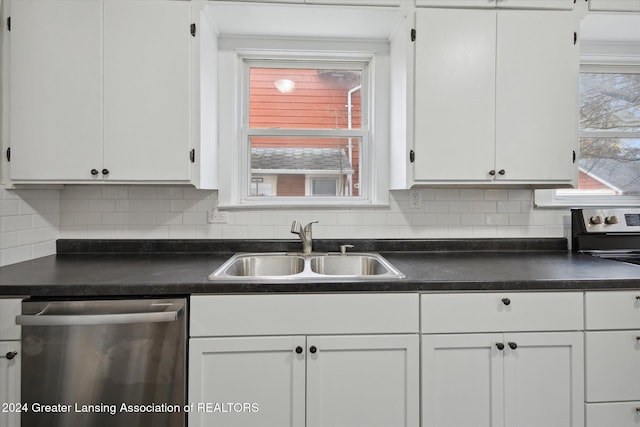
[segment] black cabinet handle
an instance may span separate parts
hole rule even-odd
[[[7,358],[5,359],[11,360],[15,358],[15,357],[18,353],[15,351],[9,351],[11,352],[7,352],[5,356]]]
[[[508,298],[504,298],[501,300],[503,304],[507,306],[511,304],[511,300]]]
[[[503,343],[496,343],[496,346],[498,350],[503,350],[505,346],[504,345]]]
[[[102,174],[104,175],[108,175],[109,174],[109,170],[105,168],[105,169],[102,170]]]
[[[496,175],[496,171],[494,170],[490,170],[489,173],[489,175],[494,176]]]
[[[297,346],[295,349],[295,351],[297,354],[301,354],[303,352],[303,348],[301,346]]]
[[[91,169],[90,173],[94,176],[99,174],[99,171],[96,169]]]
[[[511,349],[514,350],[518,348],[517,343],[513,342],[509,342],[508,344]]]
[[[309,351],[310,353],[315,354],[317,351],[317,347],[313,346],[310,346]]]
[[[502,169],[498,171],[498,174],[502,176],[503,175],[505,175],[506,171],[503,169]]]

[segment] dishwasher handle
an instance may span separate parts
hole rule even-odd
[[[16,324],[26,326],[65,326],[90,325],[129,324],[150,323],[171,322],[176,321],[182,315],[183,309],[173,311],[133,313],[111,314],[104,314],[94,315],[90,314],[74,315],[20,315],[16,316]]]

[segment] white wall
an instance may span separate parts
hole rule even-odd
[[[23,261],[55,253],[55,241],[59,233],[60,199],[60,190],[7,190],[0,186],[0,266]]]
[[[389,208],[334,210],[325,209],[311,210],[282,209],[229,211],[229,224],[207,224],[207,212],[216,206],[218,192],[198,190],[187,187],[143,186],[65,186],[61,193],[60,238],[264,238],[287,239],[296,237],[289,233],[291,221],[295,219],[305,222],[315,220],[321,221],[314,226],[314,238],[444,238],[505,237],[568,237],[569,211],[543,211],[532,207],[533,191],[526,189],[421,189],[422,207],[418,209],[409,209],[409,191],[395,191],[391,193],[391,204]]]

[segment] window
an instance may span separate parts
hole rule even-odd
[[[623,66],[600,65],[583,66],[580,75],[580,114],[579,131],[580,143],[578,188],[545,192],[550,198],[549,205],[601,205],[640,204],[640,66],[629,65]],[[543,199],[544,193],[537,191],[536,201]]]
[[[249,187],[248,198],[259,197],[324,197],[359,198],[362,169],[367,167],[363,152],[367,151],[368,133],[368,124],[366,103],[367,91],[366,79],[368,66],[366,62],[317,63],[304,61],[281,63],[263,60],[246,60],[244,64],[248,78],[243,123],[244,142],[249,146],[247,183]],[[275,185],[270,193],[252,191],[256,177],[271,177]],[[308,179],[318,175],[325,179]]]
[[[310,43],[281,40],[253,40],[229,38],[221,40],[220,79],[231,82],[220,86],[219,108],[221,185],[218,205],[226,207],[334,206],[373,206],[388,204],[389,172],[389,42],[361,41],[354,42],[316,41]]]

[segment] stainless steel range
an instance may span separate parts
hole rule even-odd
[[[633,264],[640,264],[640,207],[636,208],[624,208],[576,209],[572,209],[572,251]]]

